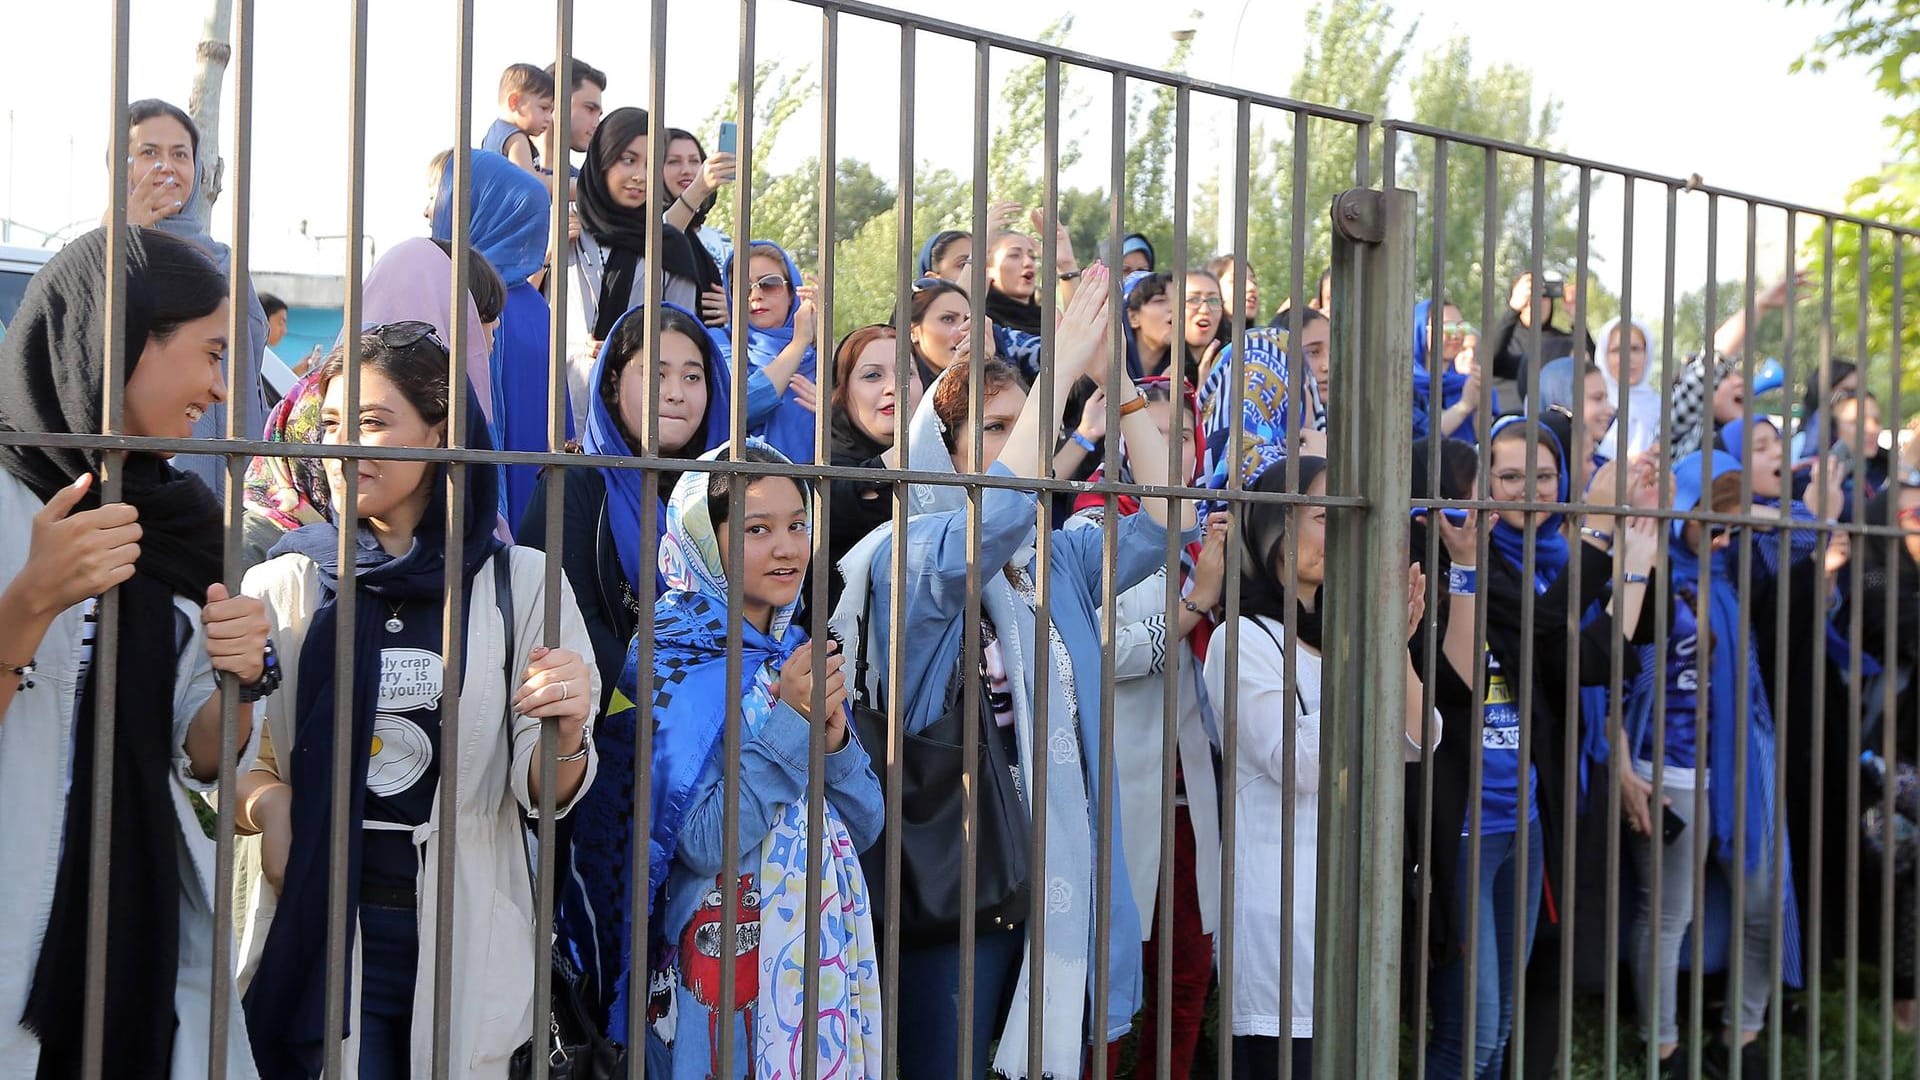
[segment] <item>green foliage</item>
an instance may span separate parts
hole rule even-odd
[[[809,216],[817,216],[818,175],[816,158],[810,183],[800,176],[801,169],[776,178],[768,164],[784,127],[819,89],[806,64],[784,74],[774,62],[763,62],[756,68],[753,93],[752,170],[749,180],[752,199],[751,222],[754,237],[780,237],[797,247],[808,236],[817,246],[817,220],[808,223]],[[730,234],[738,234],[732,189],[723,192],[708,220],[710,226]],[[737,117],[738,83],[732,85],[700,130],[714,130],[721,121]]]
[[[1920,166],[1912,162],[1920,147],[1920,32],[1920,0],[1786,0],[1838,8],[1839,28],[1819,39],[1812,50],[1795,64],[1795,70],[1824,70],[1830,58],[1860,58],[1870,63],[1878,86],[1895,108],[1884,120],[1896,150],[1904,160],[1855,183],[1844,207],[1849,214],[1909,229],[1920,229]],[[1858,352],[1857,304],[1863,288],[1868,300],[1866,336],[1867,355],[1879,364],[1870,381],[1884,397],[1891,384],[1891,359],[1896,348],[1901,359],[1901,419],[1914,414],[1920,399],[1920,313],[1912,310],[1920,275],[1914,261],[1920,252],[1909,242],[1899,291],[1908,304],[1896,328],[1892,308],[1895,290],[1894,236],[1879,229],[1864,238],[1858,226],[1842,223],[1832,229],[1833,264],[1827,263],[1828,226],[1813,229],[1802,249],[1814,280],[1821,280],[1830,269],[1834,280],[1835,352],[1848,357]]]
[[[1304,181],[1306,189],[1304,279],[1311,292],[1321,271],[1330,264],[1331,222],[1328,209],[1335,194],[1356,184],[1359,144],[1352,124],[1313,118],[1306,123],[1306,168],[1302,177],[1293,176],[1294,123],[1288,117],[1286,130],[1269,134],[1264,127],[1254,133],[1255,152],[1249,189],[1249,260],[1261,282],[1272,282],[1264,291],[1278,307],[1289,289],[1292,274],[1293,184]],[[1335,108],[1385,116],[1389,96],[1404,65],[1417,22],[1402,32],[1393,27],[1393,6],[1380,0],[1326,0],[1311,7],[1304,18],[1306,51],[1289,93],[1294,98]],[[1378,139],[1369,151],[1370,175],[1378,176]]]
[[[1548,149],[1557,129],[1560,104],[1550,97],[1536,107],[1533,74],[1517,66],[1476,64],[1467,37],[1457,36],[1425,56],[1410,82],[1415,119],[1422,124]],[[1429,278],[1434,228],[1441,228],[1446,271],[1439,289],[1477,308],[1486,257],[1484,229],[1487,188],[1487,157],[1476,148],[1453,143],[1448,149],[1444,218],[1434,217],[1436,142],[1412,137],[1401,152],[1399,185],[1420,190],[1424,206],[1418,218],[1418,278]],[[1532,159],[1504,154],[1496,156],[1494,191],[1496,231],[1492,274],[1497,302],[1503,302],[1513,278],[1531,265],[1534,171]],[[1573,271],[1578,245],[1576,178],[1566,170],[1548,168],[1545,177],[1544,230],[1541,239],[1543,265]],[[1590,315],[1596,307],[1590,281]]]

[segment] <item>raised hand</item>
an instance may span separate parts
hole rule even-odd
[[[1423,567],[1417,562],[1409,564],[1408,573],[1407,638],[1411,639],[1418,629],[1425,616],[1427,600],[1427,579]]]
[[[1105,346],[1111,331],[1108,298],[1108,270],[1101,262],[1095,262],[1083,276],[1084,287],[1077,289],[1060,316],[1057,325],[1054,374],[1059,386],[1068,386],[1083,374],[1097,385],[1104,386],[1108,375]]]

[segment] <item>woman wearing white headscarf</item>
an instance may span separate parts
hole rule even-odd
[[[1599,366],[1606,383],[1610,400],[1617,410],[1615,421],[1602,440],[1597,452],[1599,457],[1610,460],[1617,454],[1619,424],[1627,423],[1627,456],[1636,455],[1658,443],[1663,424],[1662,395],[1653,381],[1654,357],[1658,344],[1649,328],[1641,321],[1616,318],[1605,323],[1597,336]],[[1633,333],[1621,333],[1623,325]]]

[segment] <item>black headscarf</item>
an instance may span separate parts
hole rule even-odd
[[[997,325],[1035,335],[1040,335],[1043,309],[1035,297],[1023,302],[1015,299],[990,283],[985,303],[985,314]]]
[[[1245,547],[1241,573],[1241,615],[1262,616],[1284,623],[1287,607],[1284,579],[1275,575],[1273,567],[1284,546],[1286,534],[1298,509],[1297,505],[1261,502],[1245,504],[1242,534]],[[1269,493],[1305,493],[1327,466],[1324,458],[1304,455],[1298,459],[1298,487],[1287,486],[1287,462],[1277,460],[1258,476],[1248,490]],[[1321,647],[1323,613],[1318,605],[1311,609],[1296,603],[1296,634],[1303,643],[1316,649]]]
[[[608,249],[593,335],[596,340],[607,340],[614,325],[629,308],[640,260],[646,256],[649,215],[654,212],[650,204],[631,209],[618,204],[607,185],[605,171],[634,139],[648,134],[648,115],[643,109],[624,107],[607,114],[596,129],[585,155],[577,183],[577,208],[584,231]],[[664,272],[687,279],[703,289],[707,284],[684,231],[662,221],[662,249],[659,256]]]
[[[852,415],[850,407],[832,407],[830,419],[831,463],[836,466],[862,466],[880,456],[889,448],[889,444],[880,442],[862,429]]]
[[[164,1075],[170,1067],[178,957],[179,838],[172,797],[172,706],[178,660],[174,594],[203,603],[207,588],[221,577],[220,510],[206,486],[153,454],[129,454],[122,469],[123,499],[137,509],[143,532],[135,575],[120,587],[117,670],[112,782],[113,814],[105,832],[113,865],[108,898],[105,1072],[109,1075]],[[106,366],[107,233],[98,229],[70,243],[34,276],[0,350],[0,430],[14,432],[99,433]],[[92,819],[95,698],[101,672],[92,664],[81,691],[64,834],[49,918],[21,1023],[41,1039],[41,1075],[77,1074],[84,1004],[90,854],[98,831]],[[127,232],[125,366],[129,376],[140,361],[158,306],[182,286],[225,290],[224,278],[206,255],[185,241],[149,229]],[[28,445],[0,445],[0,465],[44,499],[100,465],[97,451]],[[90,491],[77,510],[99,506],[98,491]]]

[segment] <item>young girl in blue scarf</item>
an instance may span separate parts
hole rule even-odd
[[[1799,928],[1789,872],[1784,899],[1775,893],[1773,868],[1777,735],[1753,629],[1743,650],[1735,527],[1675,520],[1667,559],[1672,618],[1668,641],[1643,649],[1641,672],[1629,696],[1624,720],[1627,757],[1616,765],[1642,886],[1629,949],[1650,1040],[1658,1044],[1666,1072],[1685,1064],[1678,1054],[1677,977],[1682,942],[1691,924],[1696,866],[1694,828],[1709,829],[1711,855],[1723,873],[1745,879],[1744,907],[1738,939],[1743,958],[1741,985],[1727,988],[1725,1027],[1739,1050],[1717,1043],[1709,1052],[1723,1060],[1736,1052],[1751,1076],[1765,1069],[1764,1049],[1758,1042],[1772,991],[1773,909],[1783,899],[1780,938],[1784,982],[1797,986],[1800,978]],[[1674,509],[1741,512],[1741,462],[1723,451],[1685,454],[1673,467]],[[1655,859],[1660,860],[1659,922],[1653,923],[1655,900],[1650,887]],[[1665,680],[1663,724],[1655,719],[1656,677]],[[1660,798],[1653,787],[1655,753],[1661,754]],[[1707,604],[1707,626],[1696,623],[1702,591]],[[1664,819],[1671,816],[1680,822],[1679,832],[1666,837]],[[1697,694],[1709,694],[1702,732]],[[1745,754],[1744,787],[1736,775],[1742,746]],[[1706,783],[1705,821],[1695,791]],[[1755,573],[1750,586],[1764,590],[1763,575]],[[1736,863],[1736,833],[1745,848]],[[1704,566],[1699,555],[1704,542],[1710,552]],[[1657,988],[1658,1008],[1647,1015]]]
[[[820,1076],[864,1080],[880,1076],[881,1005],[872,918],[858,856],[881,832],[885,804],[866,752],[852,735],[843,660],[831,643],[822,658],[793,619],[812,552],[809,485],[786,476],[747,480],[739,507],[733,504],[735,476],[689,471],[675,487],[659,563],[671,589],[654,607],[654,669],[646,675],[654,727],[648,905],[656,920],[650,993],[649,1071],[678,1080],[703,1080],[720,1075],[721,1038],[734,1041],[732,1080],[791,1080],[814,1055]],[[825,836],[808,837],[809,746],[815,725],[824,729]],[[647,951],[630,950],[612,1002],[612,1033],[623,1042],[634,964],[648,977]],[[740,787],[724,786],[723,728],[734,700],[740,708]],[[821,879],[819,956],[804,956],[808,874]],[[727,553],[734,528],[745,531],[739,608],[728,609]],[[737,877],[735,956],[722,959],[723,880]],[[803,998],[807,972],[821,972],[818,1030],[808,1041]],[[725,863],[724,814],[729,803],[738,804],[737,863]],[[727,682],[729,631],[741,635],[741,684]],[[629,700],[642,697],[635,644],[620,687]],[[741,461],[791,464],[758,441],[745,444]],[[824,714],[811,715],[817,665],[824,680]],[[720,999],[722,964],[734,965],[733,1000]],[[637,709],[609,721],[631,731]]]
[[[1583,683],[1607,678],[1613,635],[1638,624],[1652,552],[1647,529],[1626,539],[1630,577],[1615,616],[1592,619],[1572,643],[1566,633],[1569,605],[1583,611],[1603,597],[1612,575],[1611,545],[1618,529],[1606,518],[1594,518],[1581,531],[1581,593],[1573,596],[1567,568],[1577,551],[1566,538],[1567,518],[1556,508],[1568,500],[1569,484],[1561,442],[1549,427],[1510,415],[1492,425],[1488,450],[1491,499],[1542,504],[1540,509],[1496,511],[1489,531],[1488,566],[1451,568],[1449,588],[1476,589],[1486,613],[1486,696],[1464,720],[1480,729],[1483,772],[1477,819],[1466,792],[1467,817],[1459,826],[1458,882],[1453,899],[1460,942],[1470,935],[1464,920],[1472,891],[1479,891],[1476,985],[1466,986],[1464,957],[1438,966],[1433,975],[1433,1034],[1428,1050],[1429,1070],[1436,1076],[1462,1076],[1463,1060],[1471,1053],[1472,1076],[1497,1076],[1504,1059],[1518,987],[1513,983],[1514,957],[1530,957],[1547,864],[1559,866],[1565,746],[1580,739],[1579,716],[1560,716],[1569,679]],[[1520,759],[1522,708],[1530,690],[1531,759]],[[1475,994],[1475,1031],[1469,1036],[1462,1027],[1466,993]],[[1436,788],[1468,783],[1456,768],[1436,773]],[[1525,908],[1515,912],[1516,881],[1526,882]],[[1476,821],[1480,845],[1478,866],[1468,858]],[[1527,595],[1532,595],[1532,620],[1523,622]],[[1526,847],[1518,846],[1524,822]]]

